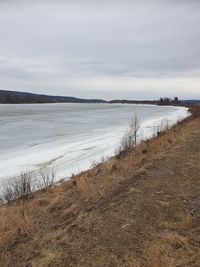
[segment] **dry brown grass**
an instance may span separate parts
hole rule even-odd
[[[181,216],[183,224],[183,225],[187,230],[192,229],[193,224],[192,217],[190,213],[187,209],[185,209],[181,212]]]
[[[59,251],[48,249],[43,249],[41,252],[41,258],[37,260],[34,261],[32,265],[34,267],[51,267],[49,266],[55,267],[59,267],[60,265],[60,261],[61,253]]]
[[[32,237],[33,233],[36,234],[36,229],[34,224],[34,220],[32,216],[32,212],[30,208],[26,205],[26,211],[24,214],[24,205],[18,203],[17,205],[6,207],[2,207],[0,210],[0,252],[1,250],[0,257],[0,262],[6,264],[2,266],[12,266],[14,260],[11,255],[11,251],[15,249],[18,245],[26,243]]]
[[[189,242],[188,238],[175,232],[169,232],[159,236],[147,244],[147,246],[144,251],[144,255],[145,261],[144,265],[148,267],[166,267],[171,266],[169,267],[188,266],[199,266],[200,260],[198,256],[200,252],[200,248],[192,246]]]
[[[0,222],[1,236],[0,244],[2,245],[3,243],[3,237],[8,236],[6,237],[12,238],[16,235],[20,234],[25,235],[29,235],[33,229],[34,225],[33,226],[33,221],[30,214],[28,213],[30,212],[29,208],[26,208],[26,212],[24,217],[22,209],[24,209],[20,203],[19,205],[6,207],[2,207],[1,210]]]

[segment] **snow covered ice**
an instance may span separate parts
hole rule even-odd
[[[28,104],[24,105],[0,105],[0,178],[17,176],[23,170],[36,170],[44,166],[51,166],[55,168],[57,179],[69,177],[72,173],[76,173],[89,168],[92,162],[103,156],[112,156],[117,147],[119,146],[120,140],[129,124],[130,119],[136,114],[139,118],[141,123],[141,131],[143,138],[151,136],[154,132],[156,126],[160,124],[162,120],[168,120],[170,124],[177,122],[177,119],[184,119],[188,114],[186,108],[178,107],[143,105],[100,104]]]

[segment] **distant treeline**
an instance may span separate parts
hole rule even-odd
[[[158,102],[158,105],[181,105],[183,104],[181,100],[178,99],[178,97],[174,97],[174,99],[173,99],[166,97],[163,98],[161,97]]]
[[[190,105],[200,105],[200,100],[194,99],[192,100],[185,100],[181,101],[185,104]]]
[[[166,97],[162,98],[162,97],[158,100],[124,100],[126,99],[122,100],[112,100],[108,103],[113,103],[130,104],[145,104],[162,105],[174,105],[178,106],[180,105],[184,105],[183,101],[179,100],[178,97],[174,97],[174,99],[173,99]]]
[[[117,100],[113,100],[109,101],[109,103],[114,104],[158,104],[158,101],[154,100],[128,100],[124,99],[120,100],[121,99],[115,99]]]
[[[193,104],[200,104],[200,100],[179,100],[177,96],[172,99],[167,97],[162,97],[158,100],[128,100],[124,99],[120,100],[119,99],[108,101],[107,101],[100,99],[83,99],[74,97],[66,96],[54,96],[39,94],[35,94],[26,92],[12,91],[4,90],[0,90],[0,104],[18,104],[39,103],[100,103],[131,104],[145,104],[162,105],[166,105],[185,106]]]
[[[99,99],[84,99],[72,97],[64,96],[52,96],[40,94],[36,94],[24,92],[12,91],[4,90],[0,90],[0,103],[3,104],[15,104],[42,103],[103,103],[106,101]]]

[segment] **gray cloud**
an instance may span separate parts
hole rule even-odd
[[[200,34],[200,2],[193,0],[189,1],[171,0],[167,1],[161,0],[129,0],[119,1],[115,0],[101,1],[90,0],[82,1],[40,0],[33,1],[27,0],[11,1],[0,1],[0,88],[5,89],[13,89],[54,94],[74,95],[84,97],[98,97],[115,98],[119,97],[152,98],[167,94],[173,96],[176,92],[182,97],[200,97],[198,86],[200,86]]]

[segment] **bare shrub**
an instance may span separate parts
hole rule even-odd
[[[7,203],[9,204],[13,201],[14,197],[14,189],[12,183],[8,180],[4,180],[1,182],[0,191],[0,202],[3,204]]]
[[[160,124],[156,126],[155,131],[156,131],[156,135],[158,136],[165,131],[166,131],[170,128],[170,124],[168,119],[164,120],[162,120]]]
[[[6,203],[10,204],[13,200],[27,199],[30,194],[34,192],[34,187],[33,176],[31,172],[28,172],[22,171],[20,175],[18,177],[14,178],[7,179],[2,181],[0,189],[0,199],[1,203]]]
[[[35,191],[35,187],[33,179],[33,174],[30,172],[28,172],[22,171],[20,176],[13,180],[14,198],[17,199],[27,199],[29,195]]]
[[[131,149],[137,145],[138,141],[138,133],[140,126],[140,122],[137,116],[135,115],[133,119],[130,122],[130,124],[123,137],[122,137],[120,146],[118,150],[119,153],[123,151],[125,151]]]
[[[4,180],[1,187],[0,188],[0,202],[3,204],[13,204],[17,203],[20,204],[20,207],[22,219],[26,221],[27,219],[25,215],[25,213],[27,209],[27,203],[26,203],[29,196],[35,191],[35,187],[33,177],[33,173],[29,172],[26,172],[22,171],[20,175],[18,177],[11,179]]]
[[[20,175],[14,178],[7,179],[2,181],[0,187],[0,202],[3,204],[8,203],[6,204],[10,204],[15,200],[26,200],[31,194],[37,190],[40,190],[45,188],[50,187],[54,184],[56,175],[54,169],[42,168],[36,176],[33,172],[27,171],[22,171]]]
[[[52,187],[55,182],[55,177],[56,177],[55,173],[55,169],[53,168],[49,169],[51,168],[44,168],[40,169],[40,170],[38,174],[37,181],[37,185],[38,189],[42,189],[50,187]]]
[[[102,156],[98,159],[96,159],[92,160],[90,168],[91,168],[91,169],[99,166],[108,162],[110,158],[107,156],[104,155]]]

